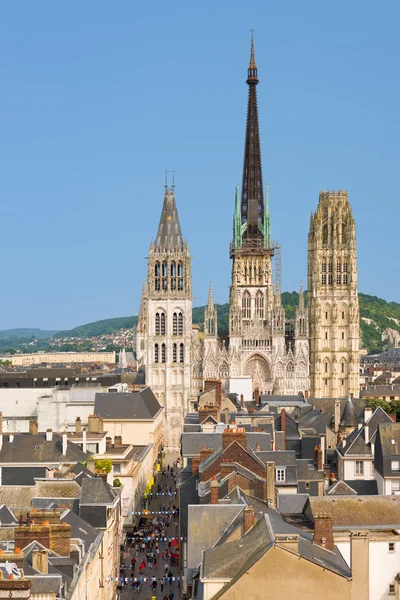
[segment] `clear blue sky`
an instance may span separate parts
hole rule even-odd
[[[347,189],[357,223],[359,290],[400,302],[398,254],[400,137],[399,124],[400,2],[252,1],[186,2],[178,0],[147,2],[120,1],[41,2],[2,2],[0,6],[0,177],[2,278],[0,300],[0,328],[19,327],[66,328],[94,320],[137,313],[149,244],[156,234],[163,197],[164,168],[176,169],[176,196],[182,227],[194,257],[192,267],[195,306],[206,302],[209,279],[213,280],[216,301],[227,302],[231,267],[228,248],[231,237],[235,184],[241,180],[247,96],[246,75],[249,53],[249,29],[254,21],[256,53],[260,81],[258,91],[264,179],[269,181],[272,235],[282,243],[283,291],[298,289],[300,279],[306,281],[309,212],[316,208],[321,189]]]

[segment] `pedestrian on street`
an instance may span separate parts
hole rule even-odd
[[[169,594],[168,598],[169,600],[173,600],[174,596],[174,593],[171,591]]]

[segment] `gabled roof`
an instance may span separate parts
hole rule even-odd
[[[326,490],[326,495],[378,495],[378,489],[376,480],[349,480],[345,481],[340,479]]]
[[[18,520],[17,518],[11,510],[10,508],[3,504],[0,508],[0,526],[18,524]]]
[[[58,463],[70,463],[88,459],[89,454],[83,452],[80,447],[68,440],[66,454],[63,456],[63,439],[61,434],[53,433],[51,441],[47,441],[45,433],[32,434],[26,433],[19,433],[14,435],[12,442],[3,434],[3,444],[0,453],[0,463],[10,465],[17,463],[41,463],[45,464]]]
[[[334,529],[356,527],[374,529],[384,526],[397,529],[400,528],[400,496],[384,496],[376,495],[360,496],[337,496],[309,497],[309,498],[304,510],[305,514],[313,521],[316,514],[325,513],[332,515]]]
[[[341,416],[341,425],[348,427],[357,427],[358,423],[358,418],[356,410],[353,401],[352,397],[347,398],[347,399],[343,413]]]
[[[96,393],[95,400],[94,413],[100,415],[103,419],[118,420],[153,420],[162,408],[152,391],[148,386],[139,392],[127,393]]]
[[[115,493],[109,485],[100,477],[95,477],[91,479],[87,478],[82,481],[81,494],[81,498],[80,505],[95,505],[108,506],[114,504],[117,497]]]
[[[352,408],[348,408],[347,412],[353,423],[354,421],[354,415],[358,421],[354,425],[348,423],[345,417],[345,413],[348,401],[348,399],[343,398],[339,399],[335,398],[313,398],[308,400],[309,404],[313,406],[316,409],[322,410],[325,416],[326,425],[331,428],[335,412],[335,402],[339,400],[341,413],[341,423],[345,426],[357,426],[358,422],[363,418],[364,410],[366,405],[366,401],[362,399],[350,399]],[[307,412],[307,409],[306,409],[302,409],[302,415],[304,410]]]
[[[75,513],[68,508],[61,516],[61,521],[68,523],[71,527],[71,539],[79,539],[83,541],[85,546],[85,552],[88,551],[90,546],[94,543],[98,536],[102,536],[103,534],[94,528],[85,521]]]
[[[372,415],[364,425],[359,429],[354,429],[347,437],[344,444],[342,443],[338,445],[338,450],[343,456],[360,455],[372,456],[371,443],[375,441],[375,437],[378,426],[381,424],[394,423],[391,419],[381,407],[377,407]],[[367,445],[365,442],[365,425],[368,425],[369,433],[369,441]]]

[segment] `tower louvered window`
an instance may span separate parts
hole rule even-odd
[[[166,333],[166,317],[165,313],[161,313],[160,320],[160,325],[161,335],[165,335]]]
[[[182,335],[183,333],[183,315],[184,314],[180,313],[178,315],[178,335]]]
[[[255,310],[256,318],[260,319],[264,319],[264,299],[263,295],[261,291],[260,291],[256,293],[255,304]]]
[[[155,335],[160,335],[160,315],[161,314],[157,313],[155,315]]]
[[[164,363],[166,362],[166,344],[162,344],[161,349],[161,362]]]
[[[184,345],[182,342],[180,345],[180,362],[183,363],[184,361]]]
[[[181,260],[180,262],[179,260],[177,269],[178,277],[178,290],[181,291],[183,290],[183,264]]]
[[[159,345],[157,344],[155,344],[154,349],[154,362],[157,363],[159,362]]]
[[[178,331],[178,316],[176,312],[174,313],[173,314],[173,335],[177,335]]]
[[[162,272],[162,288],[164,291],[168,289],[168,271],[167,264],[168,263],[164,262],[162,264],[161,274]]]
[[[155,283],[154,283],[156,292],[157,291],[160,291],[160,263],[157,261],[155,264]]]
[[[173,362],[177,362],[177,345],[175,342],[173,345]]]

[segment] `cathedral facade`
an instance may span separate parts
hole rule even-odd
[[[244,160],[241,190],[236,189],[234,204],[233,237],[230,247],[232,274],[229,299],[229,343],[222,342],[218,334],[218,317],[211,286],[205,310],[203,332],[192,324],[192,300],[191,259],[188,245],[182,236],[175,198],[175,186],[165,185],[164,201],[156,241],[150,245],[147,282],[143,288],[135,342],[137,359],[145,368],[147,382],[164,408],[166,417],[165,446],[169,449],[178,449],[184,416],[203,388],[205,378],[220,379],[224,389],[228,392],[229,381],[235,378],[251,377],[253,394],[310,394],[316,397],[358,395],[358,349],[359,341],[357,275],[354,222],[346,192],[322,192],[317,211],[311,218],[308,248],[308,307],[301,287],[294,320],[286,319],[281,296],[278,258],[278,275],[273,276],[273,261],[281,247],[271,240],[271,221],[268,200],[268,187],[263,185],[257,101],[258,75],[252,38],[250,60],[247,76],[248,100]]]

